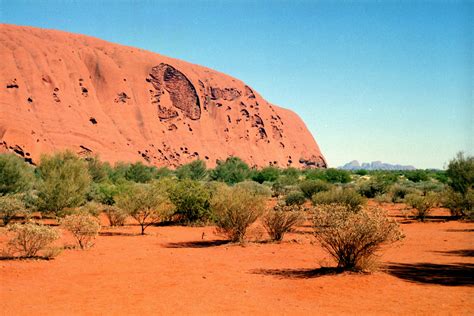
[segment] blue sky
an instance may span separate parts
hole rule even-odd
[[[292,109],[302,117],[319,144],[330,166],[339,166],[351,160],[367,161],[380,160],[391,163],[412,164],[419,168],[442,168],[460,149],[473,155],[474,143],[474,113],[473,99],[474,77],[473,38],[474,5],[472,1],[277,1],[15,1],[0,0],[0,22],[43,27],[90,35],[114,42],[138,47],[212,68],[238,78],[249,84],[271,103]]]

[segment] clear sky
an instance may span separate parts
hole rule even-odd
[[[43,27],[90,35],[114,42],[138,47],[212,68],[243,80],[270,102],[294,110],[302,117],[319,144],[330,165],[335,167],[354,159],[361,161],[380,160],[391,163],[412,164],[419,168],[442,168],[460,149],[473,155],[474,143],[474,109],[473,99],[474,77],[473,39],[474,21],[474,1],[297,1],[293,0],[283,1],[190,1],[20,1],[0,0],[0,22]]]

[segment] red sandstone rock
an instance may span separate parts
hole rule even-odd
[[[205,160],[210,167],[214,166],[217,160],[233,155],[241,158],[251,165],[264,166],[325,167],[326,163],[317,144],[300,118],[293,112],[270,104],[252,89],[239,80],[207,68],[139,49],[114,44],[90,37],[57,31],[0,24],[0,150],[14,152],[31,162],[36,162],[42,153],[49,153],[67,148],[81,155],[99,154],[100,158],[111,162],[124,161],[142,161],[159,166],[165,165],[174,167],[198,158]]]

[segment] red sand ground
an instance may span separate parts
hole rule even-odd
[[[146,236],[137,236],[140,227],[132,225],[119,229],[104,227],[102,236],[97,239],[96,246],[86,251],[66,250],[53,261],[33,260],[0,261],[0,309],[4,315],[41,315],[86,314],[90,315],[145,314],[385,314],[439,314],[474,315],[473,244],[474,223],[436,221],[436,217],[426,224],[403,219],[395,205],[385,205],[402,223],[406,238],[398,246],[385,250],[380,258],[381,270],[370,275],[347,273],[335,275],[317,275],[320,264],[328,261],[328,257],[314,241],[309,227],[299,227],[298,231],[287,236],[282,244],[249,243],[244,246],[211,243],[219,238],[212,227],[150,227]],[[439,211],[433,215],[445,215],[445,211]],[[258,235],[258,229],[254,229],[252,236]]]

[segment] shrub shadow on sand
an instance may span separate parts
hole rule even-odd
[[[163,246],[166,248],[204,248],[215,247],[228,244],[231,242],[227,240],[211,240],[209,241],[198,241],[182,242],[178,242],[168,243]]]
[[[311,268],[305,269],[259,269],[251,270],[250,273],[254,274],[258,274],[277,277],[277,278],[298,279],[305,279],[321,277],[323,276],[339,274],[344,272],[342,269],[333,267],[320,267],[322,268],[312,269]]]
[[[386,272],[392,275],[410,282],[421,284],[434,284],[448,286],[474,286],[474,264],[466,263],[443,264],[423,263],[410,264],[404,263],[390,263],[385,268]]]

